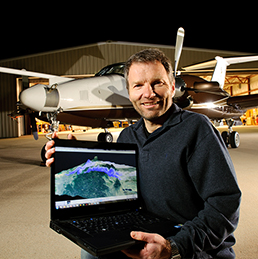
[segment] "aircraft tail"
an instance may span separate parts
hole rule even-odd
[[[215,81],[218,82],[221,88],[222,89],[223,89],[226,73],[227,66],[231,65],[232,64],[243,63],[247,62],[258,61],[258,56],[252,56],[238,57],[228,58],[224,58],[217,56],[215,58],[217,61],[211,81]]]
[[[217,61],[213,74],[211,81],[219,82],[218,83],[222,90],[224,86],[224,84],[226,73],[227,66],[230,64],[224,59],[222,57],[216,56],[215,58]]]
[[[222,89],[223,89],[226,73],[227,66],[231,65],[232,64],[243,63],[247,62],[258,61],[258,56],[247,56],[228,58],[224,58],[217,56],[216,55],[215,60],[213,60],[193,65],[187,67],[183,67],[183,68],[186,72],[189,71],[194,71],[208,68],[216,66],[215,67],[214,72],[211,81],[213,81],[218,82],[221,88]]]

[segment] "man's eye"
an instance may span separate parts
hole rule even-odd
[[[153,83],[153,86],[162,86],[163,84],[163,82],[159,81],[157,81]]]

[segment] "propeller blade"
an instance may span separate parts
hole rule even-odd
[[[34,139],[37,140],[38,140],[38,132],[36,131],[34,131],[33,134]]]
[[[175,50],[175,63],[174,72],[174,76],[176,76],[177,69],[178,65],[182,50],[183,43],[185,32],[183,28],[181,27],[178,29],[177,36]]]
[[[33,136],[35,140],[38,140],[38,135],[36,121],[35,117],[36,117],[34,113],[31,113],[30,116],[31,123]]]

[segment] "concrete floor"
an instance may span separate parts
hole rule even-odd
[[[1,234],[0,245],[0,258],[80,258],[80,248],[62,236],[57,234],[49,228],[49,200],[50,172],[49,168],[39,166],[41,161],[40,156],[41,147],[45,144],[46,140],[44,136],[40,136],[39,141],[34,141],[31,136],[23,136],[23,137],[11,139],[0,139],[0,220],[1,218],[0,227]],[[239,184],[243,193],[241,208],[241,214],[239,226],[235,234],[237,239],[237,243],[234,248],[238,258],[256,258],[258,253],[258,193],[257,189],[258,183],[258,159],[257,155],[258,145],[258,127],[237,127],[241,137],[241,146],[237,149],[229,149],[237,173]],[[83,134],[79,132],[74,133],[78,139],[92,140],[96,140],[97,133],[96,129]],[[116,129],[113,133],[116,139],[119,133]],[[66,138],[66,133],[61,133],[60,138]],[[222,131],[223,127],[218,129]]]

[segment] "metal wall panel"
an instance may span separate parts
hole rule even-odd
[[[15,76],[11,75],[6,75],[1,74],[0,77],[0,138],[4,138],[17,137],[18,135],[18,129],[16,121],[12,120],[8,115],[10,113],[16,108],[16,83]]]

